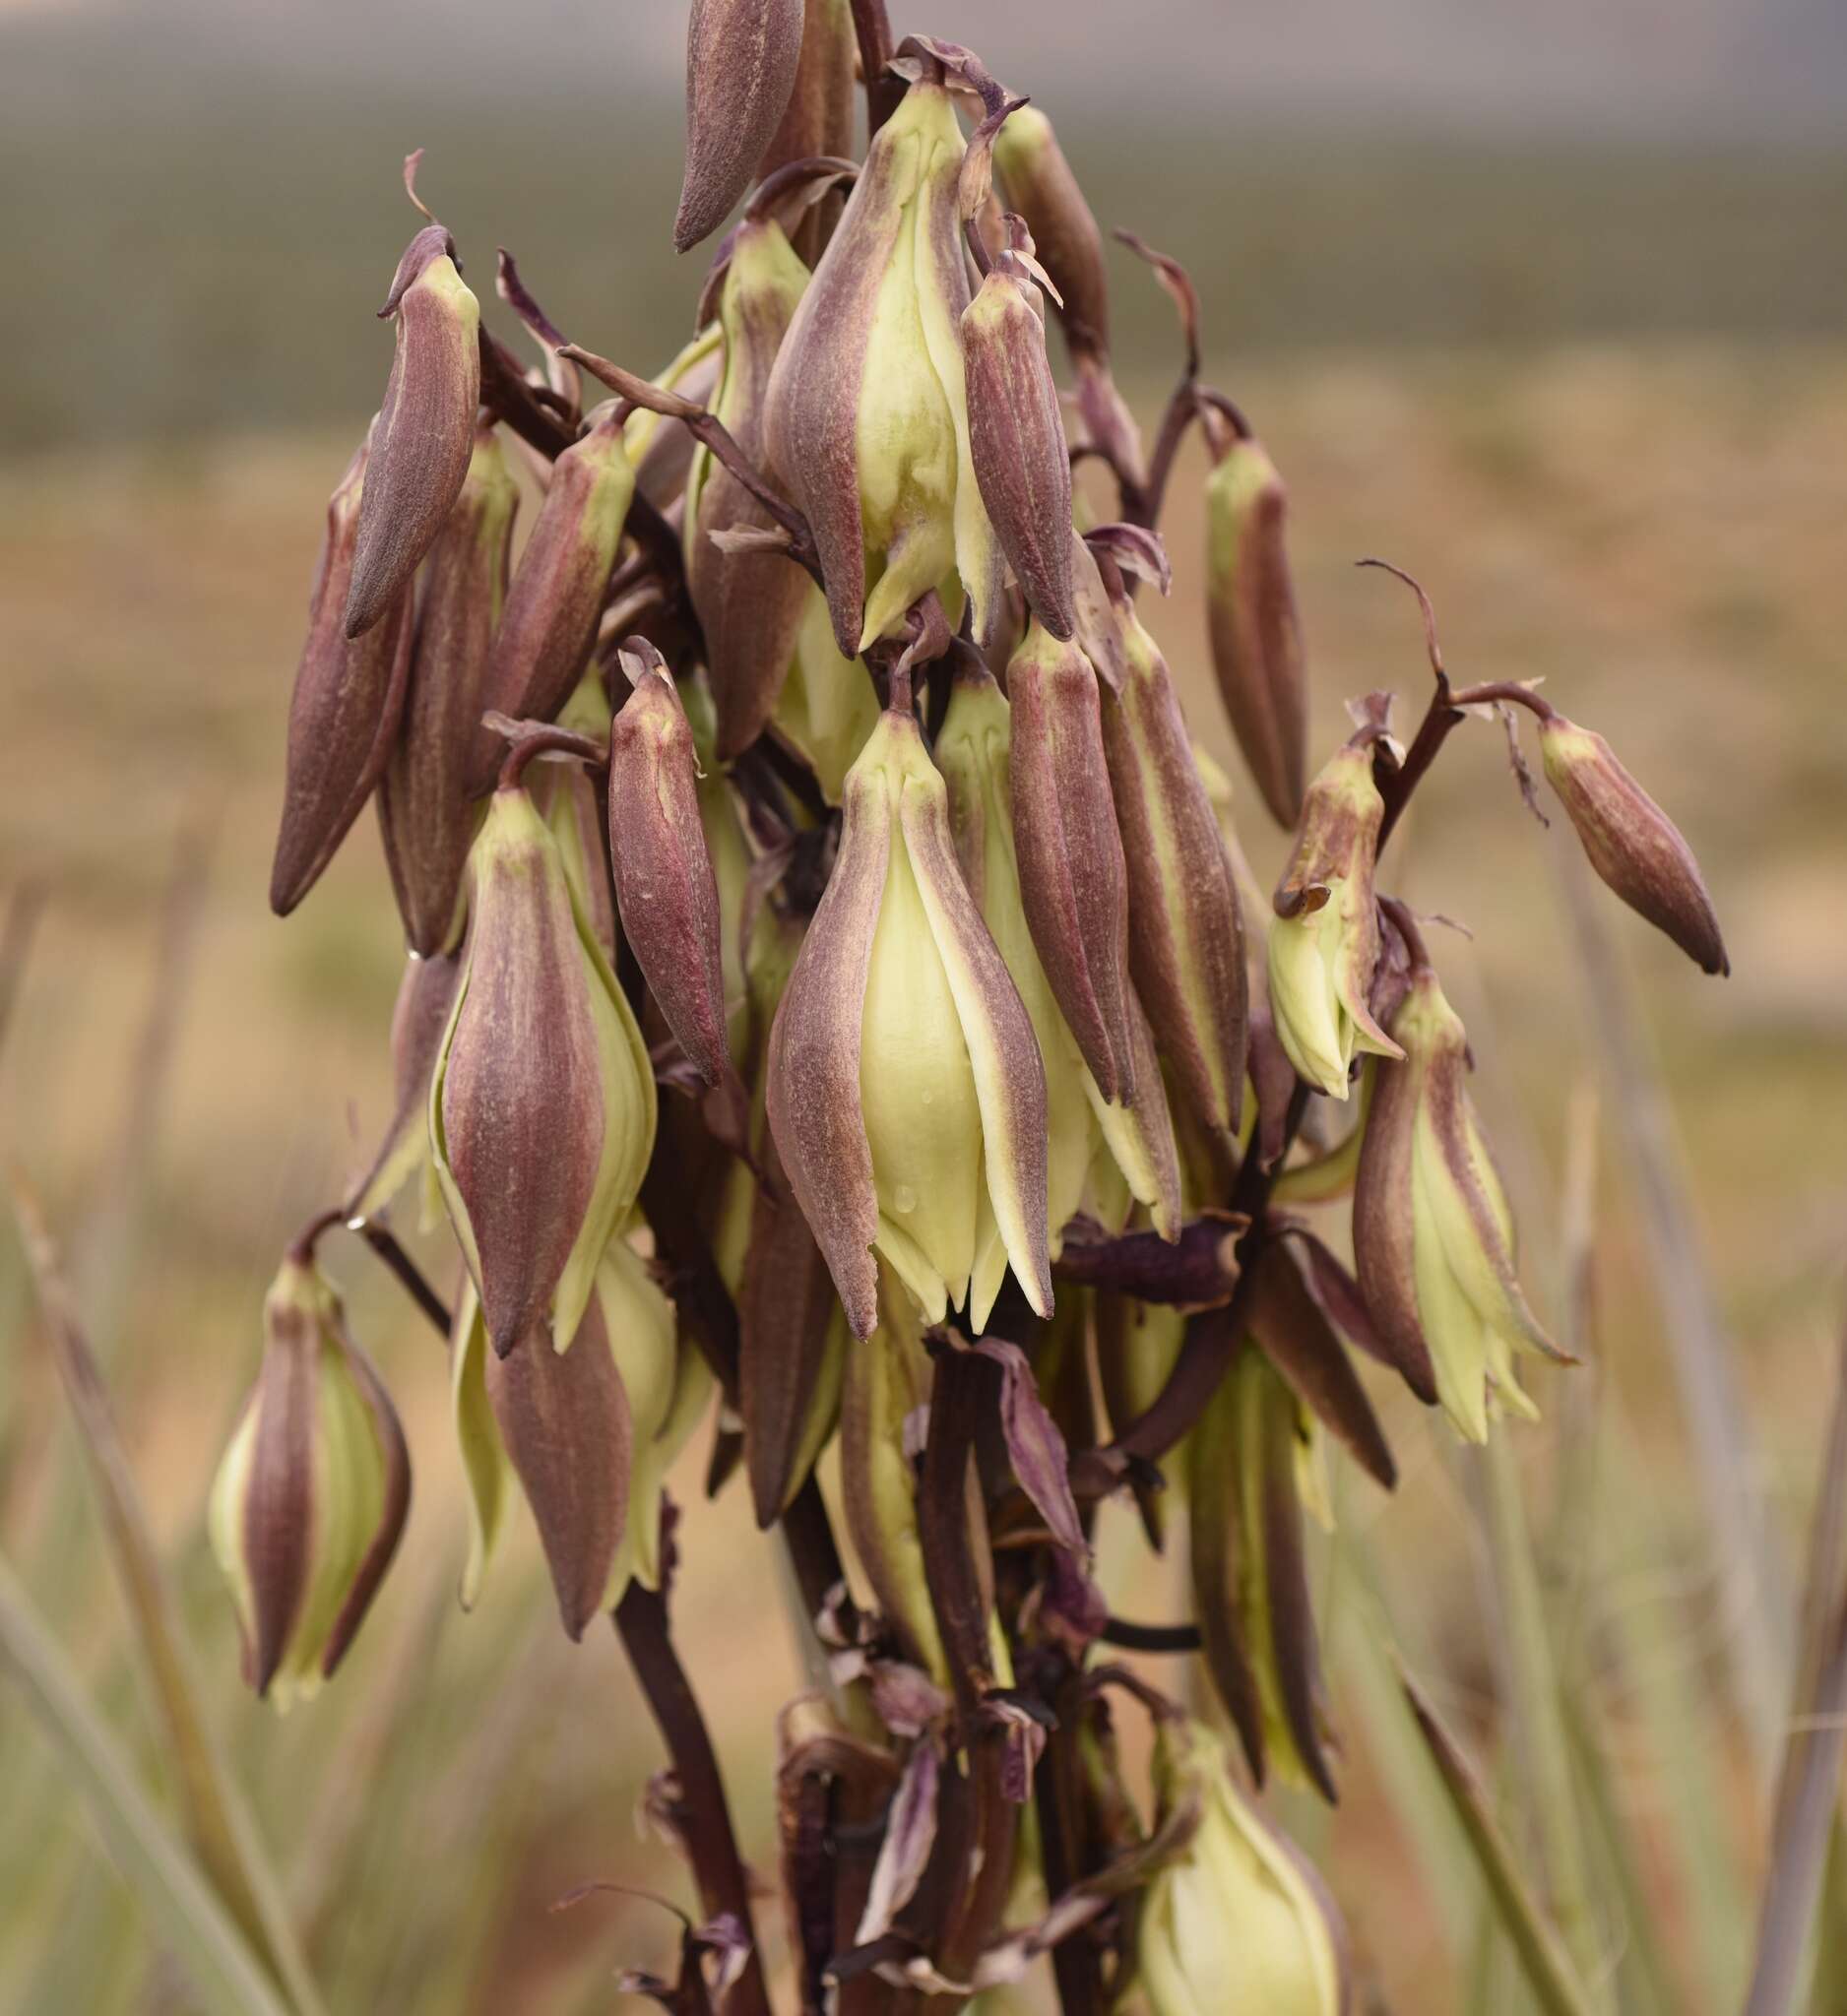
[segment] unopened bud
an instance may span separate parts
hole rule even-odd
[[[545,497],[513,578],[489,662],[483,706],[517,719],[552,721],[575,687],[587,662],[636,482],[613,405],[556,461]],[[478,734],[471,776],[472,789],[486,789],[497,768],[502,745],[485,728]]]
[[[1110,781],[1098,681],[1087,658],[1073,645],[1060,645],[1035,624],[1007,666],[1011,726],[1012,822],[1026,918],[1059,1005],[1105,1100],[1120,1102],[1136,1089],[1129,1002],[1127,870]]]
[[[461,974],[460,952],[408,959],[394,1009],[390,1038],[394,1076],[394,1107],[392,1117],[369,1167],[351,1191],[344,1212],[349,1222],[363,1222],[380,1216],[407,1182],[421,1170],[433,1185],[427,1114],[430,1083],[455,1001]],[[440,1216],[440,1205],[426,1200],[426,1215]]]
[[[1677,828],[1617,758],[1603,737],[1555,714],[1541,721],[1539,735],[1546,776],[1561,801],[1595,872],[1624,903],[1664,932],[1707,974],[1729,974],[1729,962],[1714,910],[1694,854]]]
[[[606,799],[585,765],[574,760],[541,764],[526,773],[533,797],[556,843],[573,900],[613,970],[617,966],[619,933],[615,894],[608,853]],[[556,725],[602,747],[607,744],[614,717],[600,669],[593,662],[558,715]]]
[[[478,301],[460,277],[453,240],[440,224],[431,223],[415,235],[401,262],[380,317],[396,316],[396,350],[374,433],[366,492],[361,504],[352,571],[345,605],[345,634],[356,639],[386,614],[442,529],[466,478],[472,452],[480,385]]]
[[[719,896],[700,814],[697,760],[691,728],[666,665],[625,654],[623,662],[637,673],[635,686],[614,720],[609,738],[608,841],[616,896],[625,936],[669,1029],[708,1086],[718,1086],[730,1073]]]
[[[849,657],[898,630],[910,605],[956,573],[973,605],[976,635],[985,638],[1000,596],[1003,562],[970,461],[968,414],[957,324],[970,299],[967,259],[958,220],[958,183],[965,147],[949,94],[940,83],[917,83],[875,136],[847,207],[782,344],[767,394],[766,438],[772,464],[806,516],[819,550],[837,645]],[[868,562],[878,571],[868,596]]]
[[[347,1334],[342,1305],[308,1252],[293,1252],[286,1259],[266,1300],[263,1368],[222,1462],[212,1490],[208,1523],[213,1551],[232,1589],[244,1636],[245,1675],[260,1695],[272,1695],[280,1708],[312,1695],[335,1670],[356,1632],[397,1546],[409,1502],[410,1473],[405,1440],[389,1397],[368,1359]]]
[[[693,0],[689,19],[686,65],[686,163],[673,235],[676,250],[683,252],[709,235],[743,195],[789,105],[803,38],[803,0]]]
[[[850,0],[805,0],[798,63],[784,119],[766,149],[758,170],[759,181],[789,162],[819,158],[847,158],[855,154],[855,77],[858,46]],[[810,267],[825,243],[841,206],[838,197],[822,197],[793,234],[796,251]]]
[[[290,699],[285,796],[271,877],[270,902],[277,914],[287,915],[311,889],[363,808],[388,761],[403,712],[411,660],[411,599],[408,592],[393,602],[389,616],[361,637],[348,638],[343,615],[351,575],[364,488],[371,474],[377,421],[367,445],[358,450],[329,502],[326,532],[310,603],[309,625]]]
[[[433,1078],[429,1110],[432,1151],[444,1199],[481,1298],[490,1339],[500,1355],[549,1321],[553,1338],[567,1344],[577,1331],[603,1251],[633,1205],[655,1137],[656,1094],[650,1058],[626,999],[572,899],[556,845],[524,789],[497,789],[471,857],[472,911],[459,1001]]]
[[[1513,1356],[1520,1349],[1562,1359],[1529,1307],[1518,1281],[1513,1218],[1467,1090],[1468,1048],[1463,1026],[1445,999],[1433,970],[1419,967],[1389,1029],[1405,1055],[1376,1061],[1354,1196],[1353,1225],[1358,1275],[1368,1311],[1401,1366],[1431,1366],[1439,1400],[1461,1435],[1477,1443],[1487,1440],[1491,1403],[1532,1419],[1538,1412],[1516,1381]]]
[[[1207,481],[1207,580],[1211,656],[1223,702],[1242,751],[1271,815],[1285,828],[1293,828],[1301,815],[1306,751],[1306,691],[1302,639],[1284,538],[1285,490],[1273,464],[1258,442],[1244,434],[1230,435]]]
[[[1033,237],[1036,254],[1061,297],[1060,317],[1068,346],[1075,357],[1108,357],[1110,339],[1110,315],[1103,236],[1045,112],[1029,104],[1012,111],[994,142],[993,161],[1010,209],[1022,216]]]
[[[468,795],[469,771],[477,748],[489,655],[503,606],[514,519],[520,497],[490,423],[478,428],[470,470],[449,518],[430,548],[417,607],[406,701],[400,728],[379,785],[378,810],[385,854],[409,944],[417,954],[435,954],[451,943],[459,927],[459,895],[478,811]]]
[[[1373,875],[1384,805],[1373,780],[1370,749],[1349,744],[1328,762],[1307,791],[1295,850],[1277,887],[1268,936],[1269,992],[1276,1035],[1302,1080],[1334,1099],[1346,1100],[1355,1054],[1362,1051],[1394,1057],[1402,1053],[1374,1019],[1369,1004],[1381,948]]]
[[[1207,1125],[1235,1130],[1242,1103],[1247,1038],[1247,990],[1242,918],[1231,865],[1196,763],[1166,661],[1126,602],[1117,611],[1125,662],[1123,684],[1103,701],[1105,745],[1128,877],[1130,967],[1160,1051]]]
[[[1070,466],[1057,391],[1047,356],[1044,321],[1031,296],[1037,293],[1015,254],[1002,253],[960,320],[972,464],[994,532],[1034,613],[1054,637],[1068,640],[1075,625],[1071,565],[1072,491]]]
[[[910,715],[887,711],[847,780],[840,852],[775,1019],[768,1057],[768,1111],[783,1164],[832,1273],[857,1336],[866,1337],[876,1321],[875,1245],[935,1323],[969,1297],[971,1277],[995,1232],[1030,1303],[1044,1314],[1051,1304],[1047,1239],[1047,1086],[1032,1022],[958,866],[949,825],[946,788]]]

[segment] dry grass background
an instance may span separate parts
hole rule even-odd
[[[264,902],[287,697],[325,495],[347,457],[345,438],[257,436],[28,457],[0,473],[0,885],[37,880],[49,896],[0,1065],[0,1144],[36,1181],[63,1230],[149,1502],[179,1571],[221,1715],[292,1887],[309,1901],[335,2008],[605,2008],[610,1965],[667,1949],[670,1924],[606,1899],[552,1918],[543,1907],[591,1877],[685,1886],[630,1816],[658,1748],[611,1642],[561,1644],[523,1531],[471,1619],[452,1614],[463,1535],[441,1351],[358,1246],[333,1245],[330,1261],[405,1410],[417,1477],[406,1550],[344,1674],[319,1704],[280,1724],[235,1689],[233,1626],[205,1562],[199,1527],[211,1462],[256,1360],[258,1301],[283,1239],[338,1186],[385,1107],[398,932],[369,819],[293,920],[273,920]],[[1625,915],[1609,919],[1670,1088],[1712,1272],[1746,1381],[1764,1495],[1792,1551],[1815,1473],[1847,1224],[1847,348],[1661,342],[1538,352],[1267,353],[1211,370],[1252,412],[1294,488],[1294,544],[1323,747],[1340,732],[1342,696],[1392,685],[1408,726],[1428,688],[1414,607],[1399,587],[1350,563],[1378,552],[1419,573],[1435,599],[1450,666],[1464,677],[1545,677],[1556,704],[1602,730],[1686,828],[1704,863],[1733,952],[1734,977],[1710,982]],[[1555,1313],[1564,1110],[1599,1051],[1559,892],[1562,842],[1521,810],[1495,727],[1459,734],[1419,805],[1393,879],[1473,932],[1437,941],[1476,1041],[1482,1096],[1520,1205],[1537,1295]],[[1553,1503],[1560,1420],[1614,1419],[1567,1572],[1596,1593],[1586,1612],[1664,1609],[1655,1652],[1703,1688],[1730,1620],[1704,1581],[1686,1448],[1628,1184],[1614,1156],[1599,1191],[1599,1358],[1586,1372],[1534,1375],[1549,1425],[1513,1433],[1536,1504]],[[0,1231],[0,1538],[103,1697],[145,1750],[98,1545],[9,1232]],[[152,1964],[77,1816],[15,1718],[0,1762],[32,1838],[0,1844],[0,2004],[29,2010],[101,2007]],[[754,1856],[769,1866],[773,1705],[800,1683],[768,1564],[739,1494],[700,1501],[701,1445],[679,1481],[689,1503],[678,1612]],[[1355,1483],[1343,1503],[1465,1711],[1490,1666],[1469,1510],[1436,1429],[1384,1396],[1408,1479],[1390,1504]],[[1342,1810],[1315,1830],[1369,1964],[1398,2010],[1445,2008],[1443,1929],[1342,1687],[1349,1753]],[[1240,778],[1209,685],[1198,598],[1198,470],[1182,465],[1169,529],[1178,585],[1155,617],[1200,738]],[[1242,788],[1243,843],[1266,878],[1283,849]],[[1648,1834],[1671,1819],[1638,1767],[1618,1777]],[[1146,1614],[1161,1601],[1143,1577],[1125,1606]],[[156,1001],[170,1011],[170,1047],[147,1028]]]

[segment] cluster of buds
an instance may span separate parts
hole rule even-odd
[[[325,1225],[346,1218],[390,1258],[448,1336],[455,1438],[468,1490],[462,1601],[485,1604],[484,1569],[524,1498],[572,1639],[609,1608],[647,1682],[661,1677],[671,1559],[665,1483],[708,1417],[713,1492],[741,1467],[759,1525],[780,1530],[831,1685],[782,1724],[782,1845],[803,2008],[955,2003],[1045,1964],[1073,2009],[1139,1987],[1159,2015],[1241,2004],[1331,2016],[1355,2005],[1355,1972],[1333,1904],[1259,1805],[1272,1776],[1334,1796],[1338,1717],[1319,1670],[1308,1522],[1329,1519],[1328,1443],[1386,1490],[1397,1474],[1356,1351],[1479,1441],[1501,1413],[1532,1414],[1515,1355],[1559,1356],[1519,1285],[1511,1211],[1466,1087],[1471,1055],[1413,913],[1380,890],[1382,850],[1445,735],[1470,713],[1518,705],[1539,716],[1545,770],[1601,879],[1712,972],[1726,959],[1691,852],[1604,744],[1522,686],[1452,688],[1443,672],[1408,751],[1379,693],[1310,783],[1306,674],[1276,469],[1237,407],[1200,383],[1196,299],[1182,270],[1137,243],[1181,304],[1188,361],[1148,456],[1112,374],[1103,238],[1050,122],[954,43],[891,39],[876,3],[693,0],[682,251],[730,217],[686,350],[651,380],[564,341],[503,253],[498,292],[541,350],[532,370],[483,324],[449,232],[431,219],[411,242],[386,299],[398,343],[380,411],[335,493],[293,699],[273,902],[293,910],[374,794],[410,958],[393,1033],[396,1108],[346,1202],[292,1247],[269,1302],[265,1367],[215,1489],[211,1522],[261,1691],[309,1692],[348,1648],[393,1552],[409,1490],[404,1437],[313,1257]],[[1178,447],[1196,423],[1207,446],[1209,662],[1259,803],[1292,843],[1261,933],[1242,835],[1149,622],[1170,578],[1158,525]],[[1089,1572],[1096,1506],[1118,1489],[1138,1496],[1152,1546],[1185,1545],[1195,1615],[1170,1626],[1115,1619]],[[724,2006],[768,2008],[729,1823],[689,1806],[680,1824],[705,1898],[723,1900]],[[1223,1734],[1098,1657],[1110,1641],[1202,1654]],[[412,1265],[386,1217],[409,1185],[461,1260],[453,1317]],[[1138,1800],[1111,1721],[1121,1691],[1155,1720],[1154,1772]],[[669,1743],[689,1741],[687,1691],[650,1686]],[[848,159],[856,59],[872,120],[865,158]],[[1099,471],[1116,515],[1073,490],[1078,461]],[[1075,384],[1061,397],[1046,338],[1058,320]],[[849,1601],[836,1518],[873,1604]],[[662,1998],[708,2007],[704,1975]],[[521,489],[540,495],[515,558]]]

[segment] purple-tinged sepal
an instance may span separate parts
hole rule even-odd
[[[214,1554],[231,1586],[243,1634],[246,1679],[281,1709],[312,1696],[334,1671],[356,1633],[398,1544],[410,1499],[410,1461],[396,1412],[370,1361],[349,1336],[341,1301],[306,1249],[287,1255],[264,1303],[265,1349],[261,1373],[222,1461],[211,1494],[207,1524]]]
[[[379,422],[357,452],[329,502],[326,532],[310,600],[309,625],[289,705],[285,798],[272,869],[270,900],[276,914],[287,915],[311,889],[358,816],[385,768],[402,719],[411,663],[412,606],[408,591],[393,601],[388,616],[356,639],[346,635],[344,616],[365,488],[373,472]]]
[[[396,346],[387,388],[375,426],[366,493],[361,501],[352,569],[345,603],[344,626],[347,637],[359,638],[388,613],[447,521],[468,473],[480,392],[479,302],[462,280],[452,237],[434,221],[418,232],[405,251],[380,316],[395,317]]]
[[[1554,713],[1540,722],[1539,737],[1546,776],[1564,807],[1589,861],[1601,879],[1632,910],[1663,931],[1708,975],[1729,975],[1729,962],[1713,906],[1695,857],[1676,826],[1621,763],[1603,737]]]
[[[370,1163],[350,1191],[343,1213],[350,1224],[360,1225],[380,1217],[407,1183],[422,1174],[422,1214],[426,1228],[440,1220],[441,1206],[429,1154],[427,1110],[430,1084],[454,1005],[461,975],[460,949],[456,953],[408,958],[394,1009],[390,1036],[394,1080],[394,1113]]]
[[[652,1065],[634,1017],[600,945],[572,898],[556,843],[522,788],[496,789],[471,858],[471,921],[458,996],[429,1091],[431,1151],[447,1208],[482,1302],[489,1339],[501,1356],[548,1323],[553,1340],[566,1345],[578,1330],[602,1254],[633,1205],[652,1148],[657,1116]]]

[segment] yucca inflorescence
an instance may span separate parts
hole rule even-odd
[[[1602,742],[1518,685],[1451,686],[1429,625],[1434,694],[1407,743],[1383,692],[1354,701],[1352,736],[1309,777],[1305,661],[1285,552],[1283,484],[1239,408],[1201,381],[1196,306],[1183,270],[1132,240],[1181,304],[1188,361],[1147,453],[1112,376],[1102,239],[1049,122],[956,44],[891,33],[867,0],[693,0],[682,250],[748,199],[710,271],[688,349],[652,380],[565,341],[503,253],[498,293],[540,346],[533,370],[484,326],[449,231],[431,219],[413,240],[386,298],[398,345],[381,410],[335,495],[293,704],[274,906],[295,907],[373,793],[411,956],[394,1036],[400,1108],[367,1175],[291,1247],[271,1302],[270,1356],[214,1496],[212,1536],[238,1594],[256,1684],[311,1688],[348,1644],[388,1561],[409,1491],[402,1434],[313,1258],[317,1234],[344,1216],[407,1270],[382,1214],[414,1182],[454,1230],[467,1278],[451,1330],[455,1426],[474,1513],[464,1595],[472,1602],[517,1493],[531,1506],[571,1635],[611,1607],[675,1756],[678,1817],[707,1915],[669,2006],[766,2009],[746,1880],[667,1633],[666,1471],[721,1398],[719,1481],[740,1462],[759,1522],[787,1547],[833,1683],[781,1720],[782,1866],[802,2007],[952,2006],[1049,1957],[1066,2010],[1098,2010],[1136,1984],[1154,2009],[1344,2010],[1353,1995],[1336,1909],[1254,1800],[1269,1774],[1335,1791],[1304,1544],[1325,1432],[1386,1489],[1395,1465],[1349,1350],[1370,1355],[1478,1441],[1502,1412],[1531,1413],[1516,1355],[1557,1354],[1519,1286],[1511,1215],[1467,1091],[1468,1045],[1412,913],[1379,890],[1381,850],[1446,736],[1470,713],[1536,713],[1547,772],[1602,879],[1713,972],[1725,955],[1691,853]],[[1221,781],[1197,756],[1149,615],[1169,582],[1159,521],[1178,448],[1196,422],[1208,446],[1210,661],[1265,812],[1296,834],[1261,941]],[[1161,1543],[1161,1467],[1184,1477],[1194,1617],[1153,1629],[1115,1620],[1089,1572],[1096,1506],[1133,1491]],[[1237,1749],[1108,1659],[1113,1642],[1202,1653]],[[1151,1797],[1126,1788],[1112,1729],[1125,1705],[1157,1728]],[[514,568],[518,464],[543,497]],[[1047,320],[1061,320],[1074,388],[1059,395]],[[853,163],[856,57],[872,133]],[[815,1463],[837,1439],[840,1491],[824,1499]]]

